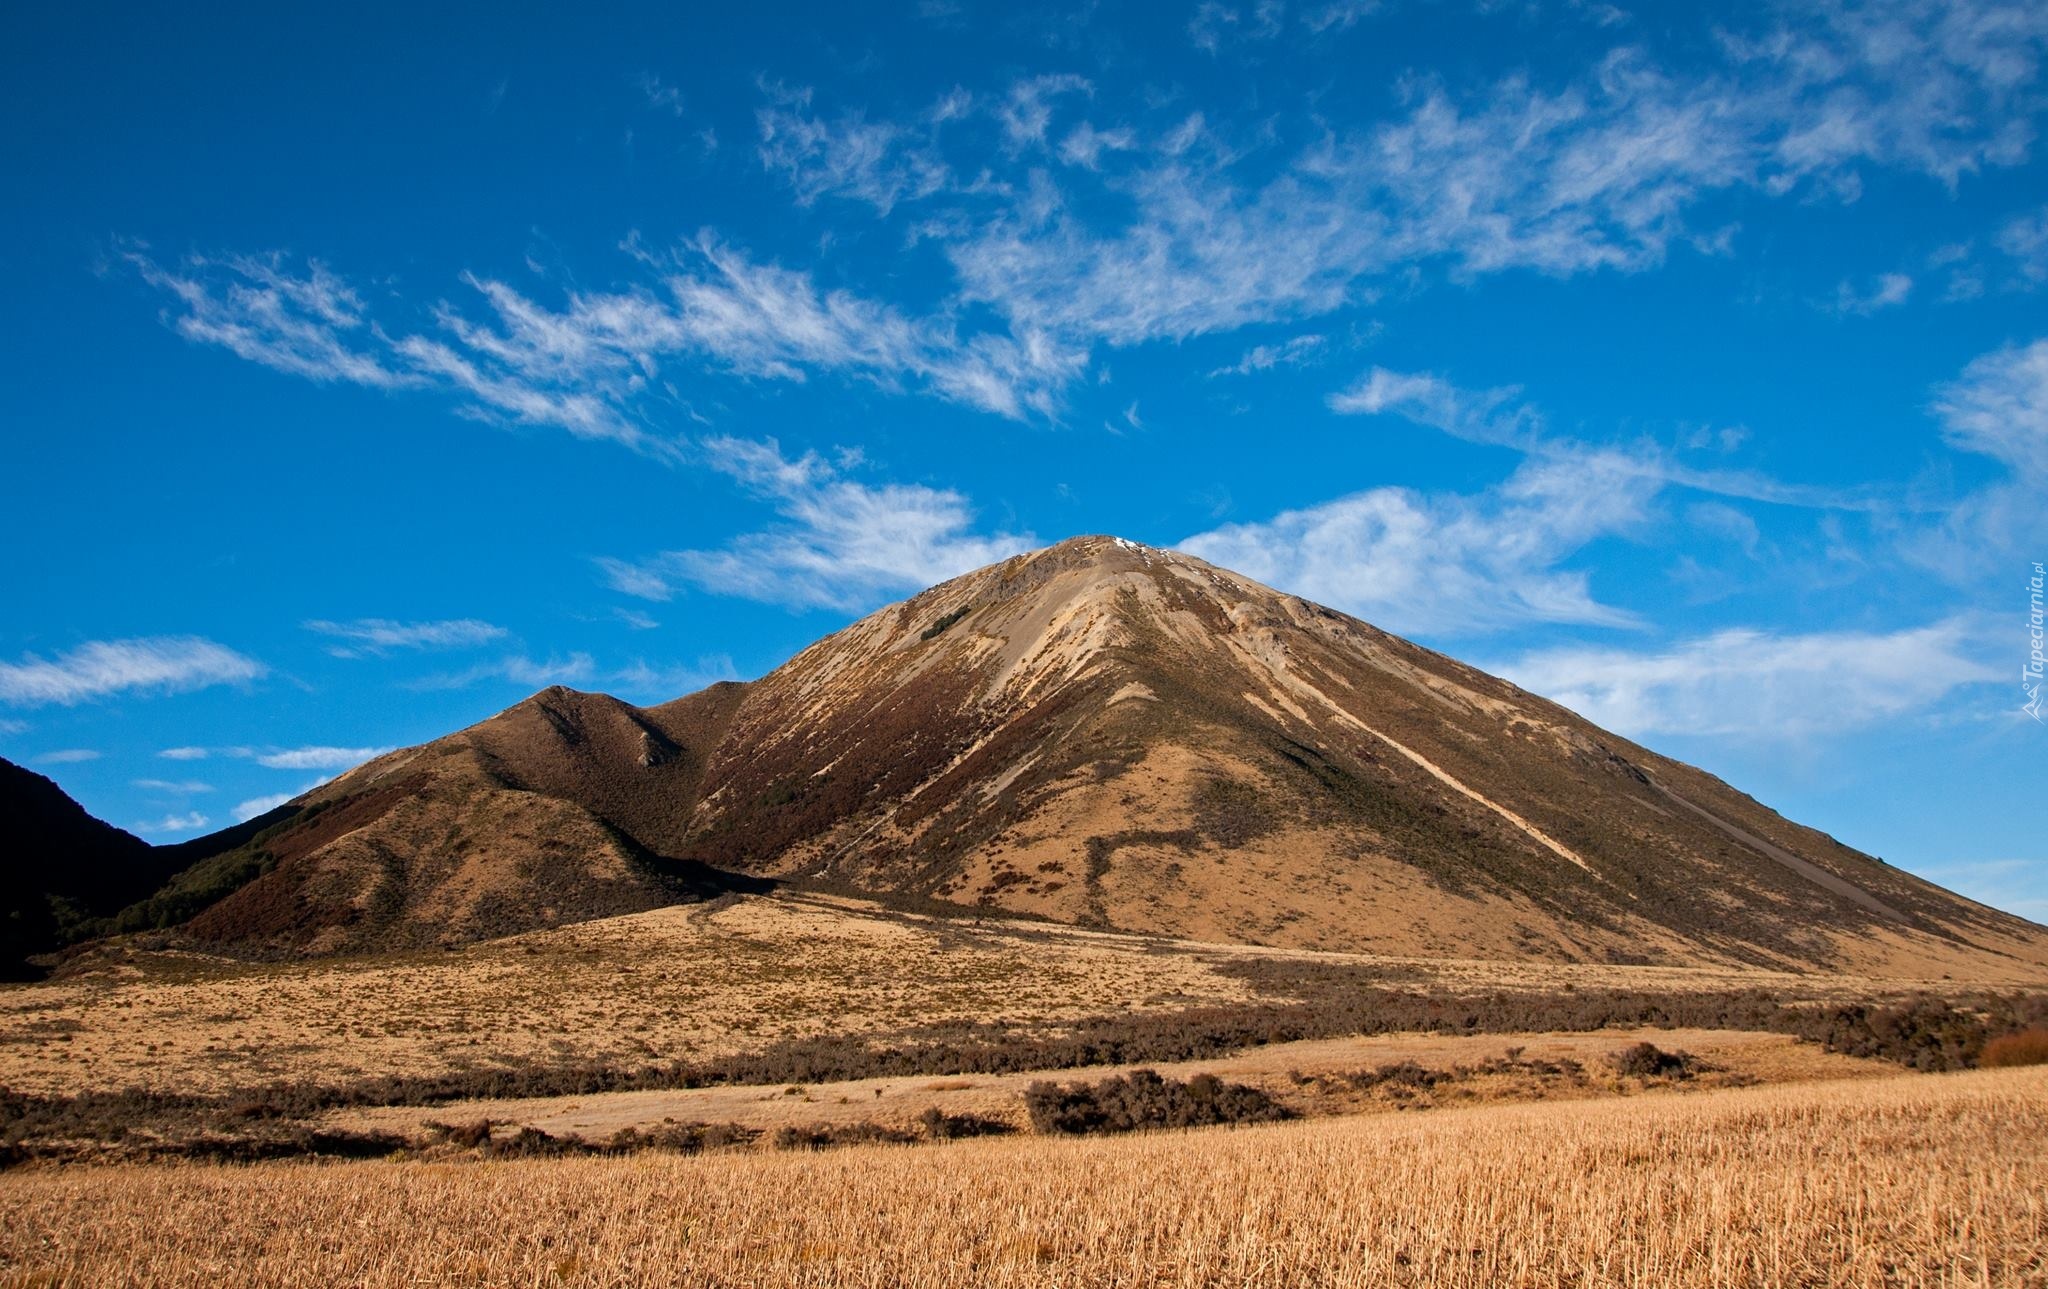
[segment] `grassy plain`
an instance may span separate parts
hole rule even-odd
[[[856,1035],[882,1038],[949,1025],[993,1023],[1046,1033],[1087,1017],[1160,1015],[1287,995],[1289,968],[1343,970],[1355,979],[1447,996],[1489,990],[1556,992],[1625,989],[1671,994],[1760,989],[1782,998],[1863,998],[1910,989],[1915,983],[1719,967],[1699,968],[1412,959],[1210,944],[1011,920],[924,916],[826,896],[786,894],[711,905],[680,906],[444,950],[269,963],[118,948],[46,983],[0,988],[0,1087],[38,1096],[133,1088],[206,1094],[286,1082],[342,1083],[385,1075],[426,1076],[485,1067],[712,1058],[795,1038]]]
[[[1105,1139],[1016,1138],[808,1153],[741,1152],[478,1163],[388,1162],[36,1169],[0,1180],[0,1285],[300,1286],[651,1285],[790,1287],[1320,1286],[1575,1287],[2048,1285],[2048,1069],[2033,1067],[1528,1105],[1502,1105]]]

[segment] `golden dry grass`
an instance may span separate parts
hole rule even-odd
[[[267,964],[188,955],[148,955],[66,980],[0,988],[0,1086],[44,1094],[130,1087],[207,1091],[295,1079],[335,1082],[385,1074],[427,1074],[502,1063],[716,1056],[756,1048],[781,1038],[829,1033],[887,1033],[922,1024],[996,1019],[1053,1024],[1127,1006],[1146,1010],[1242,1000],[1246,984],[1217,973],[1205,955],[1150,953],[1147,941],[1062,928],[940,922],[817,897],[775,897],[714,909],[680,906],[442,951]]]
[[[924,1286],[1442,1286],[1446,1287],[2048,1285],[2048,1070],[2025,1069],[1547,1106],[1511,1106],[1097,1141],[1031,1139],[797,1155],[742,1154],[506,1163],[72,1169],[12,1174],[0,1186],[0,1284],[371,1286],[474,1285]]]
[[[1199,1061],[1141,1063],[1167,1077],[1184,1080],[1204,1072],[1257,1087],[1303,1115],[1386,1113],[1486,1101],[1580,1100],[1640,1091],[1639,1083],[1616,1076],[1606,1058],[1634,1041],[1695,1054],[1718,1070],[1661,1091],[1696,1094],[1733,1083],[1784,1083],[1883,1077],[1898,1073],[1895,1064],[1837,1054],[1779,1033],[1641,1028],[1580,1033],[1478,1035],[1400,1034],[1276,1043]],[[625,1128],[657,1132],[665,1123],[729,1123],[766,1130],[805,1125],[871,1123],[910,1129],[927,1108],[1025,1126],[1024,1091],[1034,1080],[1095,1080],[1141,1067],[1130,1064],[945,1078],[887,1077],[805,1084],[792,1096],[789,1084],[717,1086],[345,1109],[325,1115],[320,1126],[347,1131],[380,1131],[418,1138],[428,1122],[467,1123],[482,1119],[599,1141]],[[1296,1076],[1341,1075],[1408,1061],[1438,1071],[1500,1059],[1512,1048],[1535,1060],[1576,1060],[1587,1067],[1583,1083],[1501,1075],[1463,1079],[1438,1090],[1395,1097],[1334,1095]]]
[[[502,1064],[713,1057],[757,1049],[782,1038],[828,1034],[889,1035],[920,1026],[977,1020],[1049,1027],[1104,1013],[1162,1012],[1246,1000],[1254,990],[1220,968],[1249,959],[1302,959],[1383,969],[1409,986],[1445,992],[1616,988],[1676,992],[1765,988],[1785,997],[1860,997],[1914,983],[1740,969],[1408,959],[1210,944],[999,920],[977,923],[896,914],[858,901],[792,894],[746,899],[727,907],[671,907],[443,951],[262,964],[188,954],[132,953],[63,980],[0,987],[0,1086],[42,1095],[132,1087],[204,1093],[298,1079],[334,1084],[377,1075],[423,1075]]]

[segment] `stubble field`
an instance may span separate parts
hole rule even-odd
[[[1108,1139],[1019,1138],[804,1154],[745,1152],[497,1162],[198,1165],[31,1170],[0,1181],[0,1284],[371,1286],[537,1285],[904,1286],[1486,1286],[2048,1285],[2048,1069],[1883,1078],[1571,1103],[1493,1106]]]

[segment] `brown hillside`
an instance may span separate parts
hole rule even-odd
[[[716,742],[738,686],[720,686],[654,711],[641,711],[608,696],[551,688],[466,731],[377,759],[308,795],[296,817],[245,846],[261,873],[190,921],[185,930],[201,943],[320,952],[451,943],[644,910],[730,888],[730,881],[685,862],[665,859],[635,838],[671,835],[688,817],[709,747]]]
[[[893,891],[1125,929],[1231,941],[1445,956],[1754,964],[1931,976],[1965,960],[2033,970],[2048,962],[2048,931],[1944,892],[1781,817],[1708,775],[1650,752],[1510,684],[1334,612],[1177,553],[1091,536],[987,567],[867,616],[750,685],[724,685],[654,709],[554,688],[462,733],[364,765],[306,798],[307,814],[267,842],[281,858],[272,871],[193,923],[194,934],[335,948],[367,940],[461,938],[674,899],[681,860],[723,871]]]

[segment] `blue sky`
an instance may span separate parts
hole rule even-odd
[[[2039,765],[2048,729],[2025,712],[2029,595],[2048,486],[2048,8],[2003,0],[1752,6],[1215,0],[1183,5],[618,8],[523,12],[355,6],[345,15],[16,6],[0,49],[4,344],[0,344],[0,753],[51,775],[100,815],[162,841],[225,825],[374,751],[446,733],[554,681],[657,702],[723,677],[754,677],[869,608],[1014,551],[1093,531],[1186,549],[1504,673],[1878,855],[2039,920],[2048,916]]]

